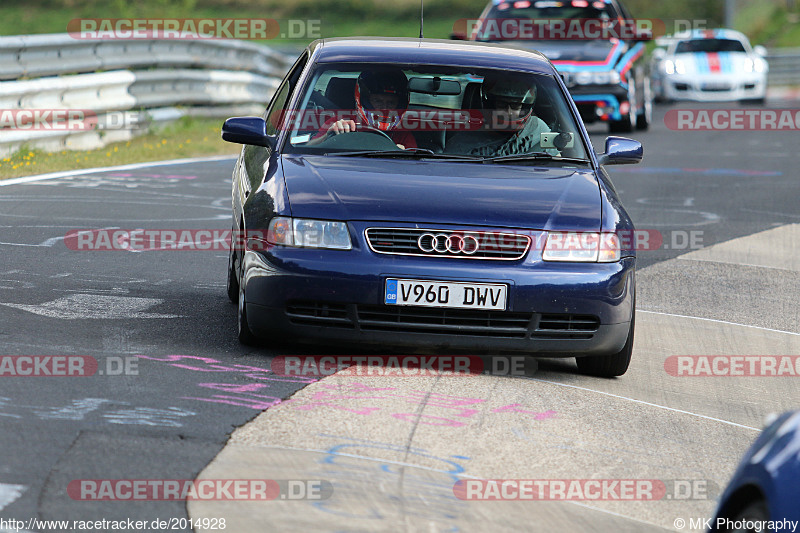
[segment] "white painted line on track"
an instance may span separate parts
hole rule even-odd
[[[27,487],[20,485],[13,485],[0,483],[0,512],[8,505],[20,497]]]
[[[673,412],[680,413],[744,429],[761,432],[762,429],[756,428],[721,419],[657,404],[593,389],[536,378],[527,378],[527,379],[569,388],[586,391],[633,402]],[[637,312],[644,313],[712,322],[716,323],[750,328],[775,333],[800,336],[800,333],[767,328],[715,319],[682,315],[637,309]]]
[[[586,391],[633,402],[673,412],[684,414],[745,429],[761,432],[761,429],[743,425],[733,422],[674,408],[669,407],[628,397],[588,388],[537,378],[525,378],[529,380],[541,382],[574,389]]]
[[[99,320],[104,319],[159,319],[184,318],[179,315],[143,312],[150,308],[163,304],[164,300],[160,299],[78,293],[40,304],[34,305],[0,302],[0,305],[22,310],[45,317],[68,320],[87,319]]]
[[[755,264],[738,262],[734,263],[727,261],[716,260],[710,259],[692,258],[688,258],[683,256],[679,256],[674,259],[688,261],[692,261],[712,263],[727,265],[743,266],[748,267],[753,267],[762,269],[775,270],[779,270],[787,272],[796,272],[796,270],[786,268]]]
[[[113,171],[126,170],[132,170],[162,166],[168,166],[207,162],[223,161],[236,159],[237,155],[231,155],[227,156],[217,156],[158,161],[106,167],[65,171],[32,176],[0,180],[0,187],[70,177]]]
[[[12,243],[8,242],[0,242],[0,245],[12,246],[31,247],[53,247],[56,243],[61,241],[65,239],[66,235],[62,236],[50,238],[39,244]],[[94,231],[103,231],[119,229],[119,227],[107,227],[96,230],[88,230],[77,232],[76,235],[91,233]]]
[[[751,328],[776,333],[798,336],[800,336],[800,333],[757,326],[738,323],[716,319],[700,317],[681,315],[669,313],[645,310],[637,308],[637,312],[662,315],[672,317],[692,319],[742,327]]]

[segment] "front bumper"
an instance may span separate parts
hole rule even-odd
[[[395,347],[418,351],[441,350],[468,350],[474,353],[533,353],[544,356],[605,355],[618,352],[627,339],[633,307],[635,284],[635,258],[625,258],[618,263],[598,264],[545,263],[534,249],[521,261],[490,261],[383,255],[372,252],[363,241],[363,233],[360,241],[351,251],[319,250],[275,247],[262,251],[246,250],[243,263],[248,325],[260,337],[321,342],[354,343],[384,349]],[[410,307],[384,304],[385,281],[388,277],[508,284],[507,311],[482,311]]]
[[[668,100],[681,100],[719,102],[752,99],[763,99],[766,95],[766,75],[753,74],[748,76],[742,75],[733,76],[717,75],[712,76],[702,75],[691,76],[685,75],[672,75],[664,77],[662,86],[663,94]]]

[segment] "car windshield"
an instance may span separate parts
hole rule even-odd
[[[702,52],[706,53],[729,52],[746,52],[743,43],[737,40],[729,39],[693,39],[679,42],[676,47],[675,54],[686,53],[693,53]]]
[[[571,2],[540,0],[538,1],[526,1],[502,2],[492,7],[488,15],[489,17],[504,18],[556,19],[569,19],[573,18],[586,19],[608,19],[617,17],[612,5],[601,1],[575,0]]]
[[[320,65],[311,75],[299,100],[298,110],[285,113],[284,125],[290,132],[284,151],[288,153],[357,155],[364,154],[404,157],[435,157],[466,161],[527,154],[549,154],[552,158],[530,158],[554,164],[569,159],[587,160],[587,153],[583,139],[565,95],[554,78],[549,75],[486,69],[439,66],[336,63]]]
[[[475,36],[475,40],[488,42],[492,41],[517,40],[516,34],[525,31],[525,26],[512,27],[505,31],[490,22],[505,23],[509,21],[523,21],[532,20],[541,21],[558,19],[611,20],[619,17],[612,5],[601,1],[575,0],[568,2],[540,0],[533,1],[526,1],[503,2],[492,6],[486,15]],[[537,28],[531,28],[532,35],[536,33]]]

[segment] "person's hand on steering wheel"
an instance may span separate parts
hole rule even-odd
[[[351,119],[340,119],[333,123],[327,130],[325,137],[328,137],[342,133],[355,132],[374,133],[385,137],[390,140],[392,140],[390,136],[387,133],[376,128],[361,125],[357,125],[355,121]],[[396,144],[401,150],[405,150],[405,146],[401,144]]]
[[[332,135],[349,132],[353,132],[357,131],[357,126],[354,120],[350,119],[340,119],[333,123],[328,129],[326,135]]]

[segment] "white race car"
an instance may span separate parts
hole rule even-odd
[[[661,101],[685,100],[704,101],[749,101],[763,103],[766,95],[768,64],[765,58],[767,51],[763,46],[752,47],[747,37],[739,32],[726,29],[710,30],[693,30],[657,40],[657,44],[666,46],[666,48],[656,48],[652,55],[651,74],[654,92],[657,99]]]

